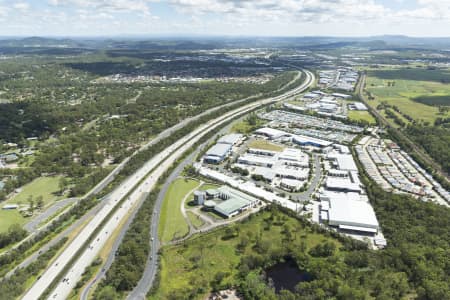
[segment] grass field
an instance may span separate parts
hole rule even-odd
[[[205,295],[210,288],[209,284],[218,272],[228,272],[222,282],[232,284],[236,283],[237,267],[242,255],[256,254],[253,246],[248,245],[242,253],[236,250],[242,236],[248,236],[252,244],[260,231],[262,241],[275,251],[281,251],[283,243],[282,241],[284,225],[292,226],[296,233],[292,242],[293,247],[299,247],[303,240],[308,249],[326,240],[334,241],[339,248],[339,243],[320,234],[312,233],[306,229],[295,219],[283,215],[283,225],[278,226],[272,225],[269,230],[264,230],[264,221],[271,213],[265,212],[255,216],[247,222],[232,225],[239,228],[239,237],[223,239],[227,230],[223,228],[216,231],[191,238],[182,245],[169,246],[162,249],[161,262],[161,281],[155,294],[148,299],[171,299],[174,293],[182,291],[185,296],[191,290],[199,286],[205,287]],[[205,299],[204,295],[199,295],[196,299]]]
[[[21,192],[2,203],[1,207],[6,204],[11,204],[28,205],[28,199],[31,195],[35,201],[38,196],[43,196],[44,205],[46,206],[64,197],[65,196],[53,195],[54,192],[58,191],[58,186],[61,176],[57,176],[53,177],[44,177],[38,178],[23,187]],[[16,224],[23,225],[31,219],[29,218],[25,218],[16,210],[0,210],[0,232],[5,232],[11,225]]]
[[[187,211],[187,215],[188,215],[190,221],[194,227],[198,229],[199,228],[203,226],[205,224],[204,221],[195,214],[189,211]]]
[[[29,220],[25,218],[16,210],[0,210],[0,233],[6,232],[11,225],[16,224],[23,225]]]
[[[358,121],[363,120],[369,122],[369,124],[374,125],[376,124],[376,121],[374,117],[367,111],[363,111],[349,110],[348,113],[348,118],[351,120]]]
[[[183,198],[192,190],[200,184],[199,181],[193,180],[187,180],[183,178],[179,178],[172,183],[168,190],[163,202],[159,224],[159,232],[158,232],[160,239],[163,243],[171,241],[171,240],[185,236],[189,231],[188,225],[181,212],[180,208]]]
[[[248,134],[252,132],[257,128],[261,126],[265,123],[263,120],[257,119],[256,125],[250,125],[248,121],[244,119],[236,122],[233,124],[230,131],[244,134]]]
[[[30,195],[35,199],[42,195],[45,206],[59,199],[61,199],[65,196],[56,195],[55,193],[59,190],[59,181],[62,176],[56,176],[54,177],[41,177],[34,180],[30,183],[24,186],[19,194],[16,195],[7,201],[7,203],[24,204],[28,204],[28,199]]]
[[[248,147],[251,148],[280,152],[283,151],[284,147],[270,142],[265,140],[252,140],[252,141],[248,143]]]
[[[442,101],[442,97],[447,95],[450,96],[450,72],[443,70],[409,69],[395,69],[388,68],[379,70],[369,70],[366,85],[366,90],[370,92],[375,98],[375,100],[368,100],[369,104],[373,107],[377,107],[380,103],[384,101],[391,105],[395,105],[404,113],[417,121],[429,122],[433,123],[437,117],[450,117],[450,113],[440,114],[438,107],[414,101],[414,99],[426,99],[422,101],[433,101],[431,97],[437,97],[437,101]]]

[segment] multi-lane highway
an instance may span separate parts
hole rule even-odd
[[[182,128],[191,122],[195,121],[204,116],[221,109],[234,105],[248,101],[261,95],[259,94],[211,108],[193,117],[187,118],[173,126],[163,131],[150,141],[144,145],[123,161],[99,183],[80,199],[73,198],[66,200],[72,203],[99,193],[110,183],[113,181],[117,174],[121,171],[134,155],[156,144],[169,136],[174,132]],[[85,221],[95,215],[104,206],[107,201],[102,201],[80,219],[65,230],[56,236],[48,243],[44,245],[34,253],[28,257],[8,273],[4,278],[8,278],[18,268],[24,268],[39,258],[39,256],[61,240],[64,237],[77,228],[85,224]],[[65,200],[60,204],[59,202],[47,210],[45,213],[29,222],[25,227],[31,234],[10,249],[15,249],[24,242],[32,238],[39,233],[46,230],[51,225],[53,221],[47,223],[39,227],[39,226],[47,217],[52,215],[61,208],[61,204],[67,204]],[[278,90],[276,91],[281,91],[295,82],[300,79],[301,73],[299,72],[293,79]],[[71,209],[71,205],[59,214],[62,215]],[[0,256],[9,252],[5,251]],[[53,219],[57,220],[58,216]]]
[[[73,264],[63,276],[62,280],[51,293],[50,299],[65,299],[80,278],[86,267],[92,262],[120,222],[139,201],[144,193],[151,191],[156,184],[159,177],[186,151],[199,141],[203,136],[227,122],[240,115],[247,113],[260,106],[285,99],[303,91],[314,81],[314,75],[308,71],[305,71],[306,77],[305,82],[298,87],[282,95],[258,101],[243,106],[206,123],[179,140],[155,156],[150,160],[134,174],[128,178],[115,190],[109,196],[106,204],[80,232],[72,242],[48,268],[26,293],[23,299],[35,299],[41,296],[60,273],[74,260]],[[157,248],[156,244],[151,246]],[[126,197],[125,201],[120,200]],[[105,222],[104,226],[99,226]]]

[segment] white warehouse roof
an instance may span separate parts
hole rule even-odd
[[[233,145],[237,143],[243,136],[242,134],[230,134],[223,136],[219,139],[217,143],[220,144],[229,144]]]
[[[209,149],[206,153],[206,156],[210,156],[225,157],[228,153],[231,148],[231,145],[227,144],[215,144],[214,146]]]
[[[256,134],[258,134],[266,136],[272,139],[276,139],[285,136],[290,136],[290,134],[286,132],[272,128],[264,127],[265,128],[261,128],[255,131]]]
[[[323,140],[307,136],[301,135],[295,135],[294,138],[294,142],[296,142],[300,144],[311,144],[323,147],[326,147],[331,145],[334,143],[327,141]]]
[[[352,171],[356,171],[358,170],[353,158],[351,154],[337,154],[333,153],[328,155],[328,158],[333,159],[336,161],[337,167],[339,170]]]
[[[369,232],[373,231],[369,229],[378,229],[379,225],[374,211],[372,207],[369,203],[362,201],[353,200],[344,198],[339,199],[335,198],[331,198],[329,201],[330,205],[329,211],[329,224],[333,226],[349,226],[358,227],[362,229],[367,228]]]

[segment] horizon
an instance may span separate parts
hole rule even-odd
[[[173,39],[189,39],[193,38],[212,39],[223,38],[246,39],[253,39],[257,38],[272,39],[280,38],[287,39],[312,38],[325,39],[325,38],[344,39],[359,39],[396,38],[419,39],[450,39],[450,35],[446,36],[420,36],[396,34],[394,35],[389,34],[369,35],[350,36],[330,35],[245,35],[223,34],[213,35],[215,34],[131,34],[92,35],[0,35],[0,40],[11,39],[29,39],[33,38],[50,39],[127,39],[147,39],[160,38],[164,39],[168,38]]]

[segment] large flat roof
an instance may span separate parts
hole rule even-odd
[[[330,153],[329,158],[333,158],[336,160],[337,166],[339,170],[353,171],[357,171],[358,169],[351,154],[331,154]]]
[[[263,165],[270,164],[274,164],[275,161],[274,161],[273,157],[264,156],[260,156],[249,154],[243,154],[245,155],[241,155],[238,159],[238,162],[246,162],[249,164],[259,164]]]
[[[310,143],[319,145],[324,147],[332,145],[334,143],[327,141],[323,140],[307,136],[301,135],[295,135],[293,140],[299,143]]]
[[[243,199],[237,198],[231,198],[229,199],[224,201],[220,203],[215,206],[215,210],[216,210],[226,215],[229,215],[238,210],[248,205],[249,205],[249,201]]]
[[[222,157],[226,156],[226,155],[231,148],[231,145],[229,144],[216,144],[210,148],[206,153],[206,156],[215,156]]]
[[[338,199],[332,197],[329,201],[330,205],[329,212],[329,224],[336,226],[344,225],[360,227],[364,227],[373,228],[377,229],[379,225],[374,211],[372,207],[369,203],[362,201],[348,199],[342,198]]]
[[[233,145],[239,141],[243,136],[242,134],[229,134],[221,137],[217,142],[219,144],[229,144]]]
[[[259,134],[267,136],[274,139],[284,136],[289,136],[290,134],[286,132],[280,130],[267,127],[263,127],[265,128],[261,128],[255,131],[256,134]]]

